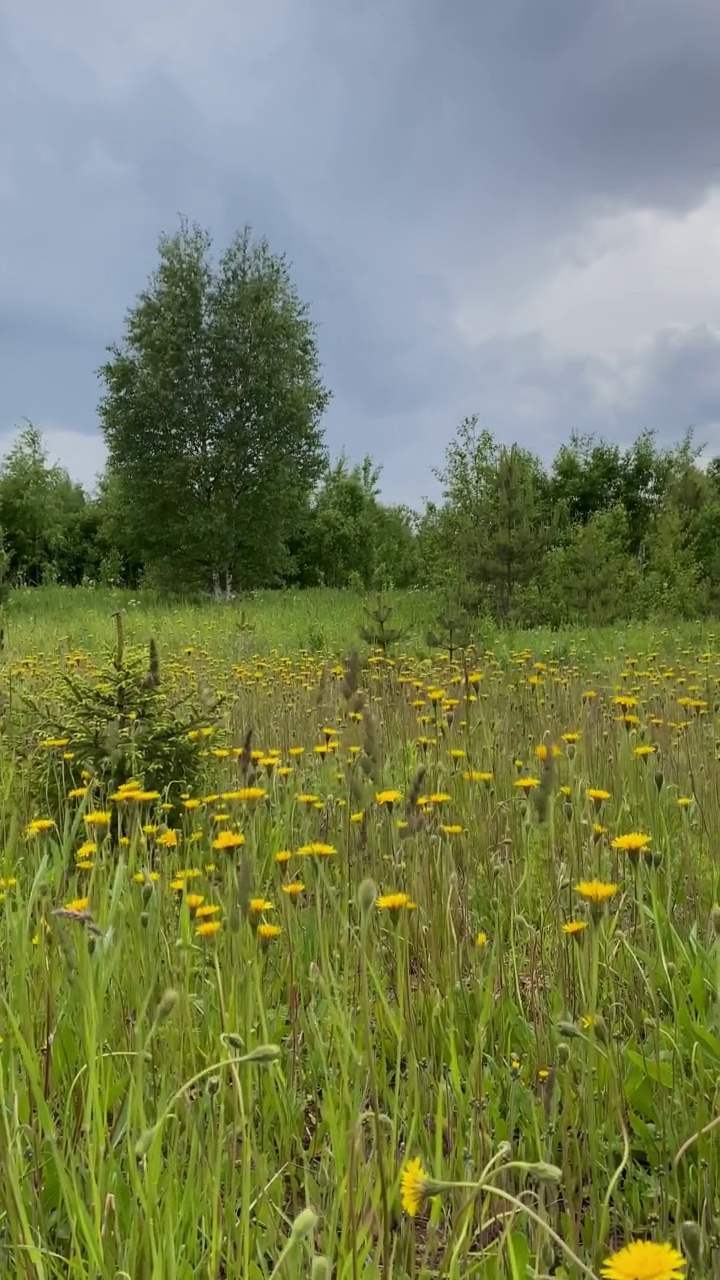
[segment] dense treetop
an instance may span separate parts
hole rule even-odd
[[[22,427],[0,467],[1,572],[6,585],[99,582],[220,596],[258,587],[327,585],[368,590],[441,584],[452,601],[511,623],[558,625],[574,621],[606,622],[657,613],[685,617],[716,613],[720,607],[720,457],[702,466],[689,432],[674,447],[662,448],[649,430],[627,448],[599,439],[573,435],[548,466],[525,447],[502,445],[472,417],[461,423],[438,472],[442,498],[417,512],[382,502],[379,470],[368,456],[360,463],[327,458],[321,419],[330,395],[323,382],[316,330],[292,282],[288,264],[246,227],[214,261],[208,233],[182,222],[177,233],[160,239],[157,268],[126,317],[122,341],[110,347],[101,371],[100,421],[108,448],[107,469],[90,495],[49,459],[40,432],[29,423]]]

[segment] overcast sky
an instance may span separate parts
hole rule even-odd
[[[462,416],[473,412],[503,441],[517,440],[548,457],[574,427],[628,442],[646,425],[670,441],[694,424],[698,440],[720,451],[720,3],[716,0],[120,0],[0,0],[0,449],[24,416],[44,429],[52,454],[88,486],[102,464],[96,371],[107,343],[121,336],[124,313],[153,267],[158,235],[175,229],[180,212],[208,227],[220,248],[245,221],[288,256],[299,291],[310,304],[333,402],[326,419],[329,446],[358,460],[367,450],[382,464],[385,496],[417,504],[433,487],[431,473]]]

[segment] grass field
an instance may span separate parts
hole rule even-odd
[[[357,640],[364,601],[338,592],[258,596],[242,606],[165,606],[146,597],[60,590],[24,593],[11,600],[2,657],[0,1018],[0,1273],[25,1277],[144,1280],[453,1277],[460,1280],[553,1276],[664,1280],[683,1274],[681,1247],[695,1276],[719,1276],[720,1145],[720,770],[717,735],[720,644],[702,627],[527,635],[479,631],[475,648],[450,660],[424,640],[438,603],[417,592],[394,600],[405,633],[388,660]],[[123,611],[120,650],[112,613]],[[157,640],[159,671],[146,647]],[[344,663],[354,644],[362,661]]]

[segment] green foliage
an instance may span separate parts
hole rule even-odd
[[[94,537],[93,514],[81,486],[74,483],[63,468],[49,464],[41,433],[29,422],[20,432],[0,468],[0,525],[3,529],[8,574],[13,582],[34,585],[50,581],[60,581],[76,584],[83,580]]]
[[[379,598],[374,607],[367,607],[365,611],[370,623],[361,628],[361,635],[366,642],[386,655],[391,647],[400,641],[406,634],[405,628],[390,625],[395,611],[392,606],[385,600]]]
[[[146,790],[157,790],[171,803],[177,801],[179,793],[196,782],[202,770],[202,750],[207,744],[200,730],[211,729],[218,710],[217,699],[207,698],[203,707],[189,693],[170,699],[164,691],[156,643],[151,640],[149,650],[126,646],[121,613],[116,614],[117,643],[99,669],[82,667],[62,671],[48,712],[39,713],[37,729],[49,738],[69,739],[73,744],[72,761],[66,762],[60,775],[52,752],[34,757],[42,776],[42,793],[59,802],[69,785],[79,786],[85,772],[98,780],[110,795],[131,779],[138,780]]]
[[[105,388],[99,411],[109,454],[109,469],[119,489],[128,554],[144,563],[148,579],[175,588],[206,588],[221,581],[225,589],[274,581],[286,567],[286,544],[325,460],[319,423],[329,397],[321,381],[314,329],[291,281],[285,259],[272,254],[265,240],[254,242],[247,227],[230,244],[214,267],[210,260],[210,236],[184,222],[177,234],[160,239],[158,267],[127,317],[124,342],[111,348],[101,372]]]

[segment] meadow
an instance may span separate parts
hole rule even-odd
[[[0,667],[0,1271],[45,1280],[226,1280],[556,1277],[650,1280],[720,1275],[720,893],[719,634],[698,625],[526,634],[479,629],[472,645],[452,653],[426,643],[438,603],[421,592],[392,599],[403,636],[384,654],[359,637],[365,601],[343,592],[269,593],[235,605],[175,605],[123,593],[42,589],[11,598]]]

